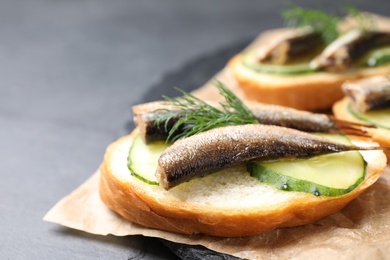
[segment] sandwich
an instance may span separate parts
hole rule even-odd
[[[293,27],[270,30],[261,34],[256,42],[230,59],[227,65],[228,70],[231,74],[244,94],[246,99],[312,111],[328,111],[335,102],[344,96],[340,86],[346,81],[353,80],[390,73],[390,32],[384,27],[376,26],[376,18],[367,14],[354,12],[353,17],[359,22],[349,26],[341,26],[346,24],[345,20],[317,10],[305,9],[297,7],[285,12],[284,16],[288,22],[293,23]]]
[[[136,127],[132,132],[109,145],[100,168],[100,197],[107,206],[129,221],[151,228],[183,234],[201,234],[223,237],[238,237],[262,234],[276,228],[305,225],[338,211],[373,184],[380,176],[386,166],[386,158],[382,150],[388,149],[366,141],[350,141],[345,134],[366,135],[359,123],[351,123],[323,115],[277,106],[243,102],[220,84],[219,89],[226,101],[216,104],[206,102],[184,92],[180,98],[138,105],[133,108]],[[267,116],[275,110],[280,118],[274,119]]]
[[[373,140],[384,146],[390,146],[390,76],[376,76],[360,80],[347,82],[342,85],[342,89],[345,95],[345,97],[337,102],[333,106],[333,113],[337,118],[363,124],[365,124],[364,128]],[[390,151],[385,151],[389,161],[390,159]]]

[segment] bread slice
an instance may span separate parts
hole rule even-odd
[[[362,153],[368,163],[366,179],[355,189],[349,193],[338,197],[322,197],[300,192],[286,192],[280,191],[258,181],[247,174],[244,166],[240,166],[209,175],[203,178],[198,178],[173,188],[168,191],[156,185],[150,185],[131,175],[127,167],[127,160],[129,149],[138,130],[134,130],[130,135],[120,138],[108,147],[101,165],[100,194],[102,201],[115,212],[132,222],[151,228],[185,234],[202,234],[214,236],[233,237],[257,235],[281,227],[288,227],[302,225],[312,222],[339,210],[360,194],[379,178],[386,164],[386,159],[381,151],[371,151]]]
[[[360,120],[348,112],[349,99],[348,97],[344,97],[344,98],[338,101],[334,104],[332,109],[335,116],[337,118],[350,121],[352,122],[356,122],[366,124],[366,122]],[[374,141],[385,147],[390,147],[390,130],[388,130],[381,128],[365,128],[365,129]],[[389,150],[385,150],[385,155],[386,153],[388,163],[390,163],[390,152]]]
[[[331,109],[333,103],[340,99],[344,96],[340,86],[347,80],[354,80],[377,75],[383,75],[390,74],[390,64],[374,68],[352,69],[342,73],[326,72],[320,72],[300,74],[291,74],[287,75],[258,72],[245,66],[242,61],[243,55],[260,44],[264,44],[270,38],[278,34],[285,32],[281,29],[267,32],[256,41],[252,46],[231,58],[227,64],[227,68],[237,82],[240,89],[242,89],[246,99],[261,102],[291,107],[302,110],[317,111],[323,111]]]

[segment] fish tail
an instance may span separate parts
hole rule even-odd
[[[357,147],[356,146],[357,150],[364,151],[379,150],[390,150],[390,147],[380,146],[371,146],[369,147]]]
[[[375,128],[375,126],[369,125],[367,124],[354,122],[343,120],[338,119],[332,116],[328,116],[333,123],[334,123],[334,127],[340,132],[347,135],[350,135],[362,137],[372,137],[366,129],[369,128]]]

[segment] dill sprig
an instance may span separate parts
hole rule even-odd
[[[320,34],[327,45],[341,35],[338,27],[340,23],[343,19],[341,16],[324,11],[320,9],[303,8],[298,6],[294,6],[282,12],[282,16],[286,22],[287,26],[294,27],[310,27],[315,32]],[[357,22],[357,27],[364,29],[369,29],[372,25],[372,23],[367,15],[366,15],[354,6],[350,4],[347,6],[340,9],[340,12],[346,15],[353,17]]]
[[[180,118],[169,131],[169,135],[166,141],[173,141],[215,128],[224,126],[233,125],[249,124],[254,123],[259,123],[258,119],[253,114],[243,103],[240,99],[224,86],[221,82],[217,82],[215,85],[218,89],[220,94],[225,98],[224,102],[219,102],[220,108],[217,108],[211,105],[189,93],[177,88],[176,89],[184,95],[178,98],[162,97],[180,110],[176,111],[165,111],[159,118],[156,123],[161,125],[161,122],[165,122],[165,126],[167,126],[169,121],[180,114]]]
[[[376,27],[376,25],[374,21],[370,16],[363,12],[362,12],[354,6],[352,5],[350,5],[343,8],[344,12],[345,13],[354,18],[357,23],[358,27],[364,30],[371,30]]]
[[[320,33],[326,43],[329,43],[338,37],[339,33],[337,27],[341,19],[336,15],[329,14],[321,10],[317,9],[307,9],[300,7],[296,6],[282,12],[282,16],[285,20],[288,26],[295,27],[309,27],[313,29],[316,33]]]

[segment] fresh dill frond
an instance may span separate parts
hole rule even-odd
[[[336,39],[339,35],[337,26],[342,19],[336,15],[330,14],[318,9],[308,9],[296,6],[286,10],[282,12],[282,16],[286,22],[287,26],[294,27],[309,27],[313,29],[317,33],[321,34],[325,42],[329,43]]]
[[[373,19],[368,15],[366,13],[362,12],[354,6],[351,4],[343,8],[344,13],[345,13],[351,17],[355,20],[358,27],[364,30],[369,30],[376,27],[376,26]]]
[[[229,90],[221,83],[217,82],[215,85],[218,89],[220,94],[224,97],[224,101],[219,103],[220,107],[215,107],[189,93],[177,88],[176,89],[182,93],[182,96],[177,98],[172,98],[163,96],[169,103],[178,109],[178,110],[167,111],[161,114],[156,123],[161,125],[161,122],[165,122],[166,127],[167,123],[175,117],[180,114],[180,117],[174,125],[169,131],[167,141],[173,141],[215,128],[230,125],[238,125],[255,123],[259,123],[258,119],[253,114],[236,95]]]
[[[286,23],[287,26],[294,27],[310,27],[314,32],[319,33],[322,37],[326,44],[328,44],[340,36],[339,25],[343,18],[341,15],[347,15],[352,17],[356,20],[358,28],[363,29],[367,29],[372,28],[372,23],[371,19],[357,8],[351,4],[350,4],[340,9],[341,14],[337,15],[320,9],[307,8],[303,8],[298,6],[293,6],[283,11],[281,14]]]

